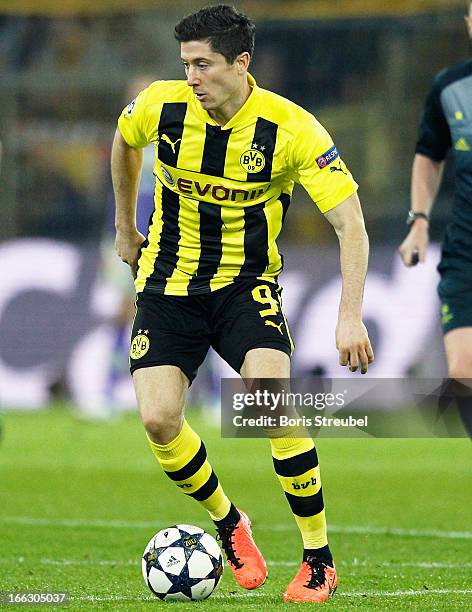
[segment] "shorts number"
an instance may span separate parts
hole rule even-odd
[[[256,287],[252,290],[252,296],[254,300],[269,307],[259,312],[260,316],[263,317],[272,316],[278,313],[279,309],[278,301],[274,298],[272,296],[269,286],[265,285],[261,285]]]

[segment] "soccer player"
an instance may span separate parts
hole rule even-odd
[[[330,137],[312,115],[290,101],[258,87],[248,70],[254,47],[255,26],[250,19],[232,7],[221,5],[203,9],[183,19],[175,28],[187,80],[155,82],[139,94],[120,115],[112,153],[112,170],[116,200],[116,252],[136,273],[137,311],[132,334],[130,361],[136,395],[151,449],[169,478],[204,507],[214,521],[230,567],[238,583],[248,590],[262,585],[267,575],[265,562],[252,537],[249,518],[229,500],[209,462],[203,442],[183,417],[187,391],[210,345],[244,378],[289,378],[292,343],[282,308],[277,278],[283,266],[276,242],[290,203],[294,182],[301,183],[334,228],[339,238],[343,285],[336,335],[340,364],[365,373],[374,355],[360,315],[368,255],[368,241],[354,181]],[[316,451],[312,439],[292,437],[270,439],[274,466],[302,536],[304,548],[301,568],[283,595],[286,601],[325,601],[336,588],[336,572],[327,539],[325,513]],[[147,239],[135,227],[135,206],[141,166],[141,148],[152,142],[156,145],[156,206]]]
[[[429,240],[428,229],[430,213],[441,182],[447,152],[452,148],[454,153],[456,190],[451,218],[447,227],[442,248],[442,256],[438,269],[441,279],[437,289],[441,302],[441,316],[448,367],[448,374],[450,378],[462,381],[472,378],[472,138],[472,59],[437,73],[427,99],[420,128],[412,170],[411,205],[407,220],[410,230],[399,249],[403,262],[408,266],[424,261]],[[470,405],[470,393],[456,396],[461,415],[468,432],[472,437],[472,411]],[[468,34],[472,40],[472,1],[469,1],[465,21]]]

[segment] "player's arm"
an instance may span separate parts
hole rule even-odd
[[[129,146],[117,128],[114,138],[111,157],[111,169],[115,201],[115,217],[116,235],[115,244],[116,250],[121,259],[130,265],[134,276],[136,275],[137,264],[139,249],[146,238],[136,229],[136,212],[138,191],[143,161],[143,150]]]
[[[312,115],[300,113],[299,119],[289,159],[293,172],[294,180],[303,186],[321,211],[333,226],[339,239],[342,280],[342,293],[336,330],[336,345],[339,352],[340,365],[350,365],[351,371],[356,371],[360,364],[361,373],[367,372],[368,366],[373,360],[373,353],[369,338],[361,317],[363,290],[367,268],[369,246],[362,213],[357,193],[357,185],[341,157],[329,134]]]
[[[340,246],[340,260],[342,279],[342,292],[336,330],[336,345],[339,352],[340,365],[349,365],[351,371],[356,371],[359,366],[363,374],[367,372],[368,366],[374,359],[372,347],[365,327],[362,321],[362,307],[364,283],[368,264],[369,244],[361,208],[357,193],[354,193],[337,206],[326,212],[325,216],[334,228],[338,237]]]
[[[441,183],[444,167],[444,161],[437,161],[417,152],[414,158],[412,169],[411,190],[411,212],[424,214],[427,218],[419,217],[412,223],[409,233],[398,249],[405,266],[415,265],[419,261],[424,263],[429,239],[429,216]]]

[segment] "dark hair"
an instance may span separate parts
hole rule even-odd
[[[175,37],[179,43],[193,41],[208,40],[213,51],[222,54],[229,64],[233,63],[238,55],[246,51],[252,56],[254,50],[255,24],[245,15],[232,6],[226,5],[218,5],[204,8],[193,14],[186,16],[175,27]]]

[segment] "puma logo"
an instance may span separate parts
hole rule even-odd
[[[268,320],[266,320],[265,323],[266,326],[272,326],[278,329],[278,330],[283,336],[283,332],[281,328],[283,324],[283,322],[278,325],[272,321]]]
[[[330,172],[334,172],[338,171],[343,173],[343,174],[347,175],[347,172],[342,168],[341,163],[340,161],[338,166],[334,166],[330,167]]]
[[[171,140],[167,134],[163,134],[159,137],[165,142],[167,143],[171,146],[174,156],[176,152],[175,148],[177,144],[181,141],[181,138],[177,139],[175,142],[171,141]]]

